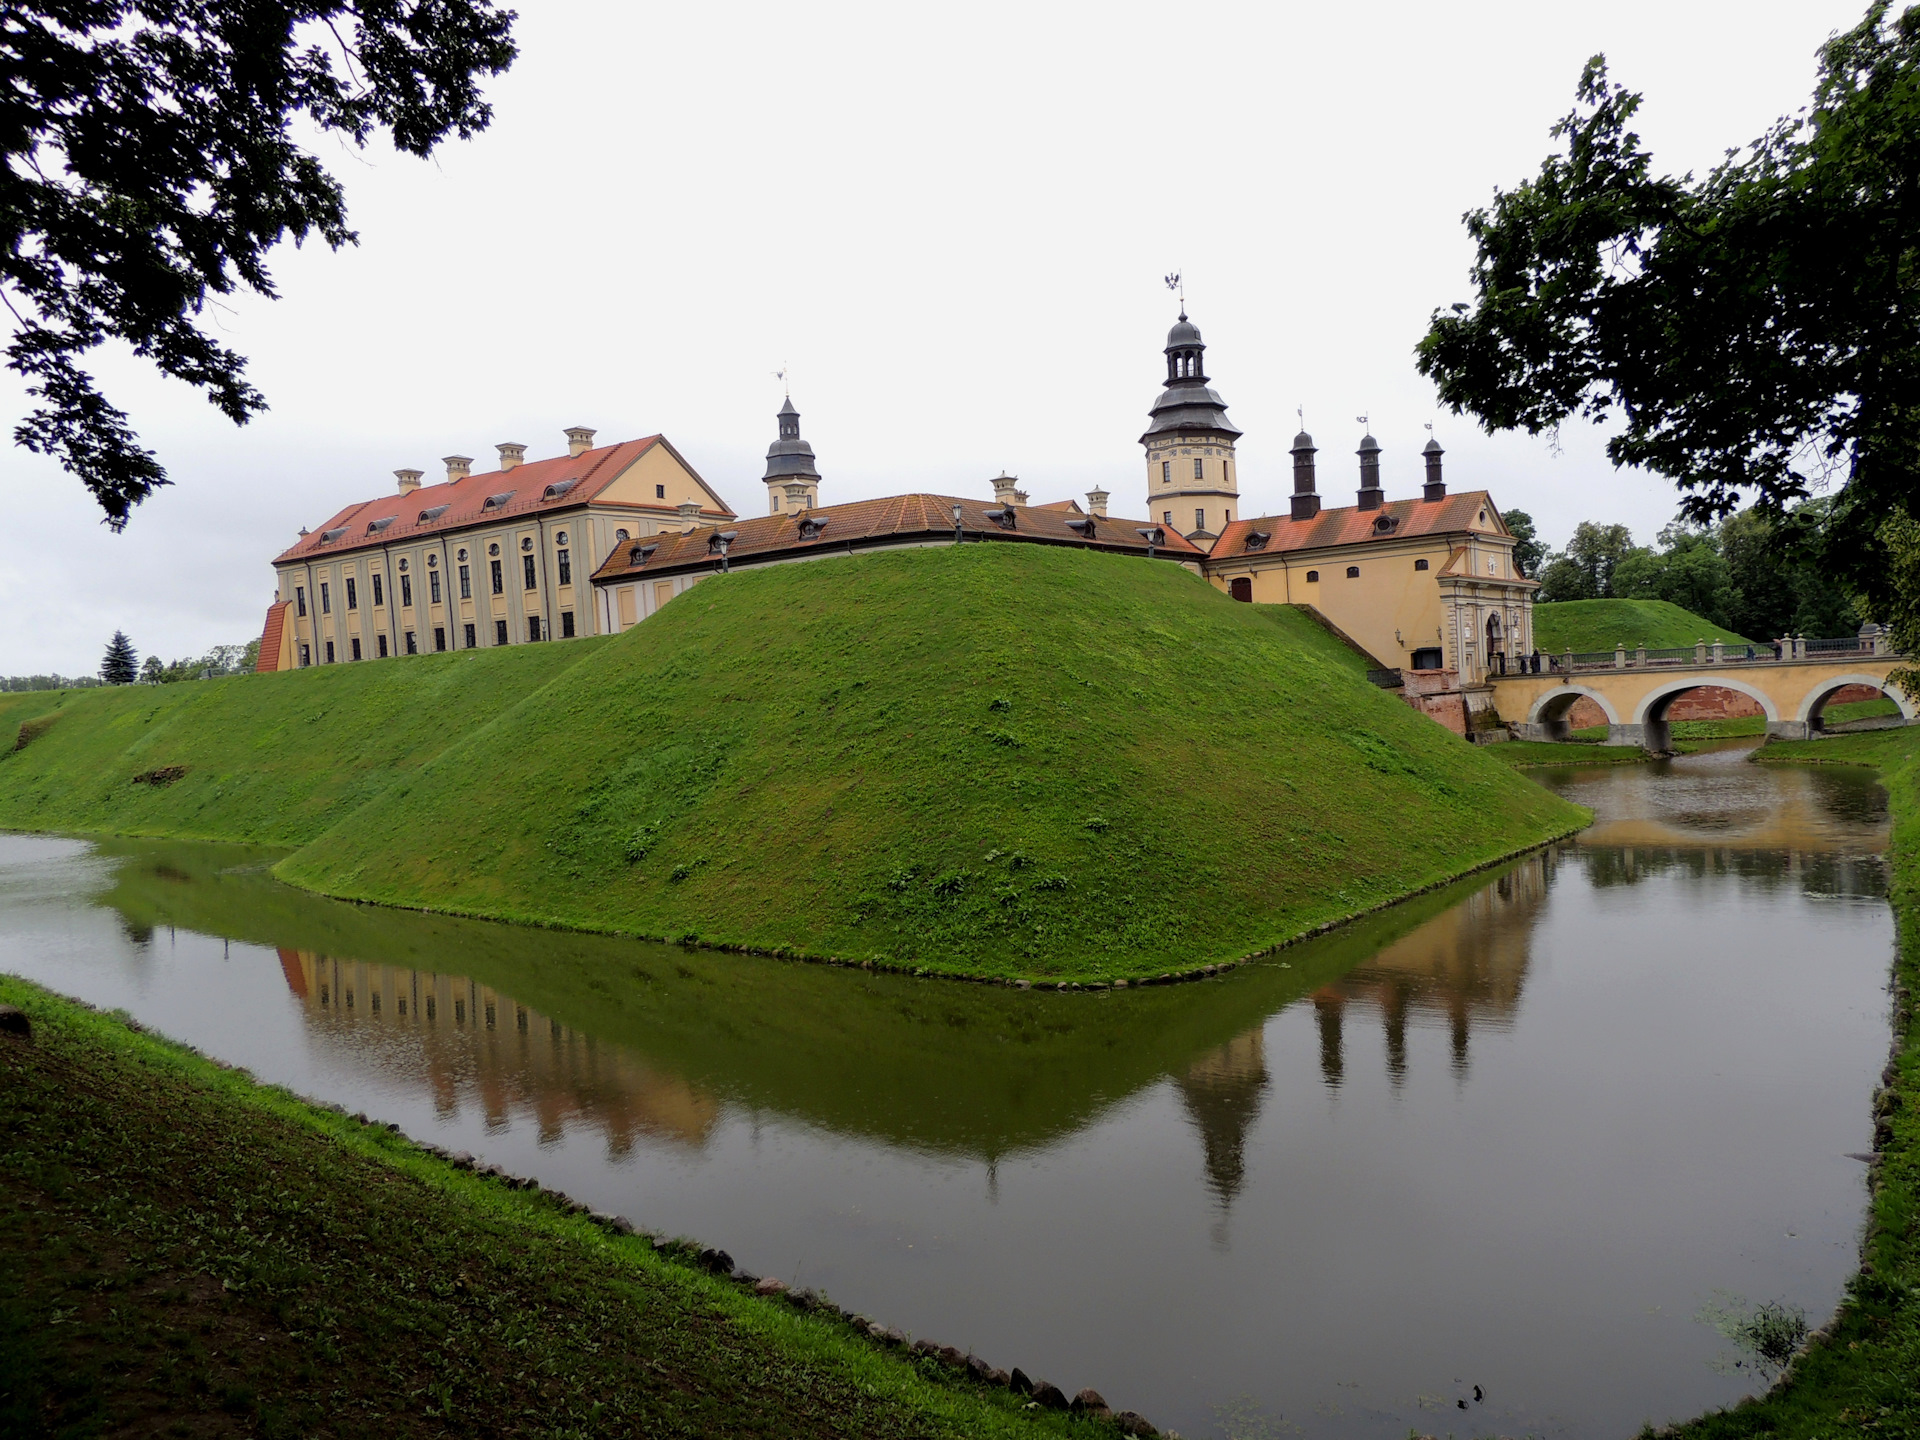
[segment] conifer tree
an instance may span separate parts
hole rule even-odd
[[[109,684],[131,684],[137,677],[137,657],[135,649],[125,633],[117,629],[106,651],[100,670],[101,679]]]

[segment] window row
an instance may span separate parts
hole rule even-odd
[[[528,616],[526,620],[526,641],[533,642],[554,638],[539,616]],[[567,610],[560,613],[560,638],[577,638],[576,612]],[[476,624],[468,622],[461,627],[463,643],[456,648],[468,650],[478,648]],[[506,646],[510,643],[508,621],[501,619],[494,622],[494,647]],[[437,653],[448,651],[448,630],[444,627],[434,627],[432,631],[433,651]],[[419,638],[413,630],[403,632],[401,641],[405,655],[420,654]],[[347,659],[354,661],[364,659],[361,637],[347,637]],[[303,668],[313,664],[313,652],[310,643],[302,642],[298,645],[299,665]],[[322,643],[323,664],[338,663],[335,640],[327,640]],[[387,658],[390,652],[388,638],[384,633],[374,636],[376,649],[374,658]]]

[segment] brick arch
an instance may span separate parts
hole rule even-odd
[[[1849,674],[1833,677],[1810,690],[1795,718],[1800,723],[1811,723],[1835,692],[1852,685],[1860,685],[1875,688],[1894,700],[1905,720],[1912,721],[1920,718],[1920,710],[1900,687],[1889,684],[1885,678],[1862,674]]]
[[[1651,723],[1664,724],[1667,705],[1681,694],[1700,688],[1720,688],[1745,695],[1760,705],[1768,722],[1777,722],[1781,717],[1776,704],[1763,690],[1742,680],[1724,676],[1706,675],[1673,680],[1656,687],[1641,699],[1636,708],[1633,724],[1640,725]]]
[[[1543,693],[1532,703],[1527,719],[1528,724],[1545,724],[1564,721],[1573,704],[1582,698],[1593,701],[1603,712],[1609,725],[1621,724],[1613,703],[1597,690],[1585,686],[1565,685]]]

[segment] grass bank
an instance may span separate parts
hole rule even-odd
[[[0,999],[29,1013],[34,1036],[0,1038],[0,1433],[413,1437],[462,1432],[570,1436],[1008,1436],[1121,1433],[1108,1421],[1025,1408],[1026,1398],[932,1358],[877,1342],[829,1306],[804,1310],[702,1269],[696,1257],[592,1221],[559,1199],[453,1166],[393,1133],[310,1105],[17,979],[0,976]]]
[[[0,827],[279,842],[300,847],[277,868],[284,879],[333,896],[492,918],[990,977],[1087,980],[1136,978],[1231,961],[1365,912],[1580,827],[1588,817],[1365,681],[1365,661],[1291,608],[1236,605],[1177,566],[1038,546],[988,544],[897,552],[712,577],[618,639],[348,665],[163,688],[20,696],[0,711],[23,745],[0,751]]]
[[[1868,1225],[1861,1266],[1833,1323],[1795,1363],[1782,1384],[1766,1396],[1666,1431],[1687,1440],[1726,1440],[1757,1436],[1813,1440],[1842,1435],[1905,1436],[1920,1434],[1920,1034],[1913,1025],[1913,987],[1920,982],[1920,732],[1902,728],[1809,742],[1768,743],[1756,756],[1762,763],[1877,765],[1890,796],[1893,832],[1891,897],[1897,925],[1893,1053],[1874,1101],[1876,1127]]]
[[[1670,602],[1654,600],[1600,599],[1539,604],[1534,609],[1535,646],[1544,653],[1610,651],[1621,644],[1630,652],[1642,643],[1652,650],[1690,646],[1702,639],[1740,645],[1755,643]]]

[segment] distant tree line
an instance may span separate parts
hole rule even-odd
[[[124,632],[116,631],[105,652],[98,679],[65,680],[60,677],[14,677],[0,684],[0,689],[52,689],[70,686],[114,685],[135,683],[162,684],[252,672],[258,659],[259,639],[240,644],[213,646],[205,655],[166,662],[157,655],[150,655],[142,662],[135,647]],[[43,678],[54,683],[38,684]]]
[[[1607,598],[1666,600],[1749,639],[1770,640],[1789,634],[1832,637],[1855,633],[1862,622],[1857,601],[1822,558],[1831,523],[1832,500],[1820,497],[1794,506],[1784,519],[1798,543],[1782,545],[1774,522],[1758,509],[1740,510],[1709,526],[1693,526],[1681,518],[1660,529],[1653,546],[1634,545],[1628,526],[1587,521],[1578,525],[1564,550],[1550,551],[1533,538],[1530,520],[1526,525],[1529,554],[1519,557],[1523,571],[1541,580],[1538,602]]]

